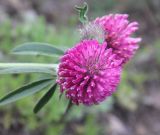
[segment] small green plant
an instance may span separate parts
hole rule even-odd
[[[50,64],[47,59],[45,63],[26,62],[14,63],[0,63],[0,74],[33,74],[37,73],[41,75],[40,79],[27,84],[9,93],[0,100],[0,105],[5,105],[14,102],[27,96],[29,96],[42,91],[44,89],[46,90],[43,96],[39,100],[33,109],[34,113],[38,113],[47,103],[52,98],[55,93],[56,97],[54,97],[57,105],[59,103],[59,99],[63,101],[63,94],[65,91],[65,96],[69,99],[67,107],[64,100],[63,112],[66,107],[66,111],[62,117],[63,119],[73,104],[79,105],[82,104],[88,106],[98,104],[103,101],[108,97],[112,95],[120,81],[121,72],[123,67],[130,59],[138,48],[138,43],[142,40],[139,38],[131,38],[130,35],[138,29],[138,22],[133,22],[129,24],[126,30],[119,31],[119,27],[125,28],[123,26],[127,20],[127,15],[120,14],[110,15],[100,18],[98,18],[93,21],[89,22],[87,17],[88,5],[85,3],[83,7],[76,7],[79,13],[79,19],[82,23],[82,27],[81,31],[83,35],[81,37],[79,42],[73,47],[69,49],[63,46],[57,46],[47,43],[42,43],[43,39],[45,36],[45,25],[39,24],[40,29],[37,29],[38,33],[34,31],[31,34],[32,37],[36,42],[25,43],[15,47],[12,51],[12,54],[17,55],[19,60],[23,56],[25,56],[27,60],[29,56],[42,56],[55,59],[55,63]],[[24,31],[19,32],[24,34],[28,33],[28,27]],[[102,107],[102,110],[107,107],[102,105],[104,104],[95,107]],[[48,36],[48,41],[52,39],[52,42],[54,42],[52,37]],[[56,91],[56,90],[59,85],[60,93]],[[118,22],[121,18],[124,24]],[[114,24],[115,29],[111,29],[113,24]],[[61,57],[60,62],[58,62],[60,57]],[[73,41],[78,39],[74,38]],[[59,118],[59,115],[55,115]],[[42,24],[44,23],[42,20]]]

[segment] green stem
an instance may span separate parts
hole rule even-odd
[[[61,117],[59,122],[64,122],[65,121],[68,114],[71,109],[71,108],[73,105],[72,101],[70,100],[64,114],[61,116],[63,117]]]
[[[58,66],[58,64],[48,64],[34,63],[0,63],[0,69],[2,67],[3,68],[10,67],[8,68],[18,66],[18,67],[25,66],[29,66],[32,67],[30,66],[35,67],[47,67],[54,68]]]
[[[34,63],[0,63],[0,69],[6,68],[19,67],[33,67],[33,68],[37,67],[44,68],[55,69],[57,72],[58,68],[58,64],[48,64]]]

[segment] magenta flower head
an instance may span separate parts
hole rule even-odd
[[[94,21],[94,23],[99,25],[104,29],[105,33],[105,40],[107,43],[108,48],[112,48],[114,53],[117,54],[118,57],[123,59],[123,63],[126,63],[135,53],[139,46],[138,45],[138,44],[141,40],[141,38],[134,38],[130,36],[138,29],[138,23],[136,22],[132,22],[130,23],[128,19],[128,15],[126,14],[109,14],[111,15],[104,16],[100,18],[96,18]]]
[[[74,47],[68,50],[65,55],[61,58],[58,73],[58,78],[57,82],[59,83],[61,90],[62,94],[65,91],[67,98],[68,98],[74,103],[78,105],[79,104],[90,105],[97,104],[103,101],[106,97],[111,96],[111,94],[116,91],[115,90],[120,81],[121,67],[122,60],[116,60],[116,54],[112,54],[112,49],[107,49],[106,51],[107,43],[99,44],[97,40],[83,40]]]

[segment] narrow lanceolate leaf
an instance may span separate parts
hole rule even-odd
[[[42,73],[51,74],[54,72],[52,70],[41,68],[32,68],[22,67],[24,68],[16,67],[12,67],[14,68],[9,68],[0,70],[0,74],[12,74],[27,73]]]
[[[33,113],[38,113],[48,102],[52,97],[56,89],[57,85],[57,83],[55,83],[48,91],[38,102],[35,107],[33,111],[35,112]]]
[[[44,55],[48,56],[63,55],[64,53],[65,52],[61,49],[57,48],[52,45],[46,43],[42,43],[32,42],[30,43],[25,43],[19,46],[15,47],[12,51],[13,54],[22,55]]]
[[[58,65],[56,64],[46,64],[30,63],[0,63],[0,74],[12,74],[27,73],[41,73],[52,74],[56,74],[58,67]]]
[[[36,81],[24,86],[13,91],[8,94],[1,99],[0,100],[0,105],[4,105],[10,103],[11,103],[27,96],[33,95],[35,93],[40,91],[53,83],[53,79],[51,78],[47,78],[45,79]]]

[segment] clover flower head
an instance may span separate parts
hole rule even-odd
[[[125,63],[134,55],[136,51],[139,47],[138,44],[141,40],[141,38],[135,38],[131,37],[134,32],[138,29],[138,23],[136,22],[129,22],[127,14],[111,14],[104,16],[99,18],[99,17],[94,20],[93,22],[96,24],[100,25],[104,28],[105,32],[105,40],[107,43],[108,48],[112,48],[114,53],[117,54],[118,57],[123,59],[123,63]]]
[[[68,98],[74,103],[78,105],[79,104],[89,105],[98,104],[104,100],[107,98],[105,97],[111,96],[113,92],[115,92],[116,88],[120,81],[121,67],[122,60],[116,59],[115,60],[116,56],[117,55],[112,53],[112,49],[107,49],[106,51],[107,45],[106,43],[98,44],[100,43],[96,40],[83,40],[74,47],[68,50],[65,55],[61,58],[58,73],[58,78],[57,82],[59,83],[61,90],[62,93],[65,92],[67,97]]]

